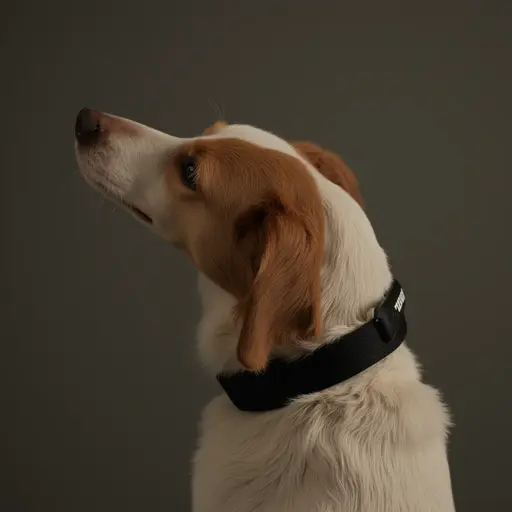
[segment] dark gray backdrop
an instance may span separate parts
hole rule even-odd
[[[7,467],[13,484],[1,497],[11,499],[2,510],[20,512],[188,511],[191,458],[199,410],[217,388],[196,362],[194,332],[198,314],[194,272],[185,259],[110,204],[103,204],[78,177],[73,152],[73,120],[79,108],[89,106],[123,115],[179,135],[194,135],[218,117],[219,107],[229,121],[255,124],[290,138],[309,138],[343,154],[359,177],[376,230],[409,294],[410,345],[421,356],[428,380],[441,387],[457,422],[449,446],[454,488],[459,511],[511,510],[510,461],[511,403],[510,205],[511,85],[511,11],[506,2],[446,2],[438,12],[415,12],[383,2],[363,3],[357,13],[352,2],[317,1],[301,2],[136,2],[44,2],[32,0],[3,7],[0,41],[2,223],[7,275],[0,327],[7,398],[2,415],[9,430]]]

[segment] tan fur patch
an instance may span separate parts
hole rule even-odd
[[[324,238],[324,215],[321,197],[313,178],[301,162],[292,156],[236,139],[202,139],[186,145],[173,156],[167,178],[178,218],[184,227],[182,243],[198,268],[220,286],[235,296],[239,302],[237,310],[242,322],[242,330],[238,346],[238,358],[248,369],[257,370],[264,368],[273,345],[288,342],[292,339],[317,336],[321,329],[320,294],[320,272],[323,258]],[[181,184],[179,178],[180,161],[185,155],[196,160],[197,190],[191,191]]]
[[[364,207],[364,201],[356,177],[352,171],[338,155],[319,146],[310,142],[304,141],[297,141],[292,143],[296,150],[304,157],[320,172],[328,179],[342,188],[362,207]]]
[[[214,123],[207,128],[203,133],[203,135],[212,135],[216,133],[222,129],[223,128],[227,126],[227,122],[220,120]]]

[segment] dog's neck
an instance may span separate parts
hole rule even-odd
[[[326,222],[326,242],[324,262],[322,270],[322,294],[323,328],[320,340],[302,340],[278,354],[292,357],[305,353],[322,343],[326,343],[358,327],[369,319],[376,304],[381,301],[392,280],[386,254],[377,241],[374,231],[365,214],[356,202],[343,191],[326,180],[319,180],[318,184],[324,198]],[[203,311],[198,333],[200,358],[207,368],[215,373],[225,370],[242,369],[236,358],[236,349],[240,328],[233,320],[233,309],[236,304],[235,298],[204,276],[200,274],[199,287]]]

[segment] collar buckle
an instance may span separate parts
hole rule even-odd
[[[396,319],[390,318],[390,315],[393,316],[391,312],[391,315],[388,309],[382,306],[384,305],[379,305],[375,310],[374,315],[373,322],[376,329],[379,335],[383,342],[388,343],[394,339],[396,331]]]
[[[403,289],[396,279],[394,281],[391,288],[385,300],[375,308],[374,314],[373,323],[381,339],[386,343],[394,340],[400,328],[400,325],[405,322],[404,310],[405,308],[405,295]]]

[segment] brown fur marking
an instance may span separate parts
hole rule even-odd
[[[228,124],[224,121],[220,120],[214,123],[207,128],[203,133],[203,135],[212,135],[218,132]]]
[[[356,177],[352,171],[338,155],[319,146],[310,142],[304,141],[298,141],[292,143],[296,150],[304,157],[320,172],[328,179],[342,188],[362,207],[364,207],[364,201]]]
[[[324,215],[321,197],[313,178],[301,162],[292,156],[236,139],[200,139],[184,146],[171,160],[167,178],[176,214],[185,228],[180,239],[197,267],[213,281],[236,297],[239,302],[237,311],[243,323],[237,352],[240,362],[248,369],[259,370],[265,367],[273,345],[288,342],[293,339],[317,336],[321,328],[320,295],[320,271],[323,258],[324,236]],[[179,162],[184,153],[195,158],[197,163],[197,190],[193,193],[179,182]]]

